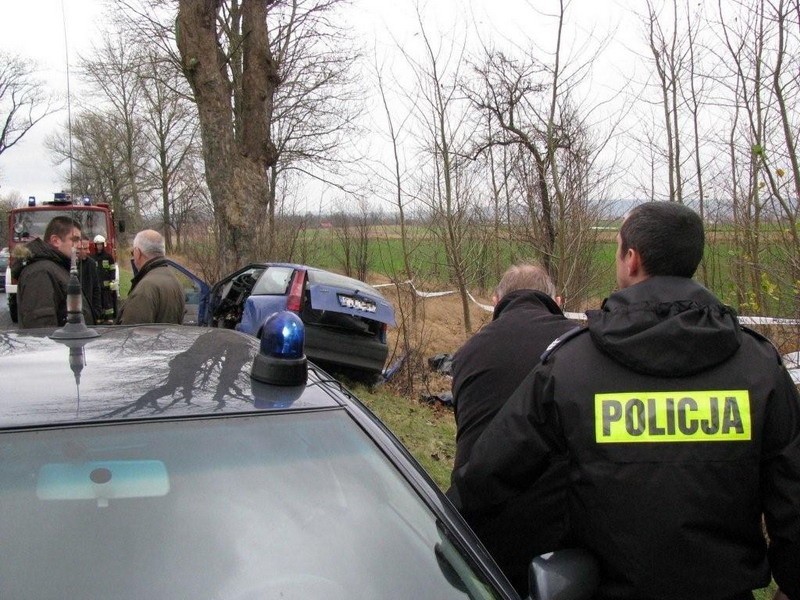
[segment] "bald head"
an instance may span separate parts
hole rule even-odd
[[[510,267],[504,274],[495,291],[494,298],[495,303],[499,302],[504,296],[513,291],[524,289],[537,290],[546,294],[555,299],[556,291],[555,287],[550,277],[544,268],[538,265],[532,264],[518,264]]]

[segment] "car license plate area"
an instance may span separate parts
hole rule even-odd
[[[370,300],[342,294],[337,294],[339,303],[342,307],[356,310],[371,313],[375,313],[377,309],[376,304]]]

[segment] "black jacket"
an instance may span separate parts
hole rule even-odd
[[[453,356],[452,389],[457,427],[457,443],[454,469],[466,463],[474,443],[511,394],[539,361],[542,354],[552,341],[578,325],[566,318],[552,298],[542,292],[531,290],[518,290],[509,293],[501,299],[495,307],[492,321],[470,338]]]
[[[452,388],[457,426],[455,468],[466,463],[476,440],[518,385],[539,361],[541,355],[552,341],[578,325],[565,318],[561,310],[548,295],[534,290],[518,290],[505,295],[495,308],[492,321],[468,340],[454,355]],[[528,587],[528,566],[533,556],[552,549],[557,545],[564,532],[564,489],[557,474],[563,472],[564,463],[554,462],[555,466],[535,490],[512,500],[490,513],[480,515],[464,514],[465,517],[517,590],[522,594]],[[537,515],[531,515],[527,510],[530,505],[537,505]],[[561,494],[549,486],[550,481],[562,488]]]
[[[769,584],[770,570],[779,586],[793,600],[800,598],[800,397],[772,344],[740,327],[734,313],[699,284],[685,278],[655,277],[612,295],[600,311],[589,312],[589,330],[560,343],[524,382],[474,446],[470,462],[455,475],[453,499],[463,510],[481,512],[518,494],[543,471],[546,456],[565,453],[569,458],[569,511],[574,543],[590,549],[601,561],[601,598],[725,598]],[[760,525],[763,512],[771,544],[768,553]]]
[[[84,297],[89,303],[89,304],[96,323],[102,315],[102,310],[101,293],[102,289],[98,274],[98,267],[96,262],[92,257],[88,256],[78,260],[78,270]]]

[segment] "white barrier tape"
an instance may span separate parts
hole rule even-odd
[[[572,320],[576,320],[585,321],[587,318],[585,313],[568,312],[564,312],[564,316],[568,319]]]
[[[479,302],[468,292],[467,293],[468,296],[471,301],[482,309],[488,312],[494,312],[494,306],[492,305],[483,304]]]
[[[738,316],[739,324],[746,325],[766,325],[795,326],[800,325],[800,320],[759,316]],[[455,290],[436,292],[424,292],[417,290],[412,281],[407,280],[397,284],[391,283],[372,285],[376,288],[407,284],[411,286],[417,296],[425,298],[432,298],[455,294]],[[493,312],[495,308],[491,305],[483,304],[479,302],[467,291],[468,298],[480,308],[488,312]],[[565,312],[564,314],[568,319],[573,320],[585,321],[587,318],[585,313]]]
[[[738,319],[741,324],[748,325],[796,325],[800,324],[800,320],[755,316],[739,316]]]

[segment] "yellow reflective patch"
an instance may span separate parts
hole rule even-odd
[[[743,441],[751,439],[751,417],[749,391],[745,390],[715,390],[709,391],[651,392],[626,392],[595,394],[595,430],[597,443],[684,442]]]

